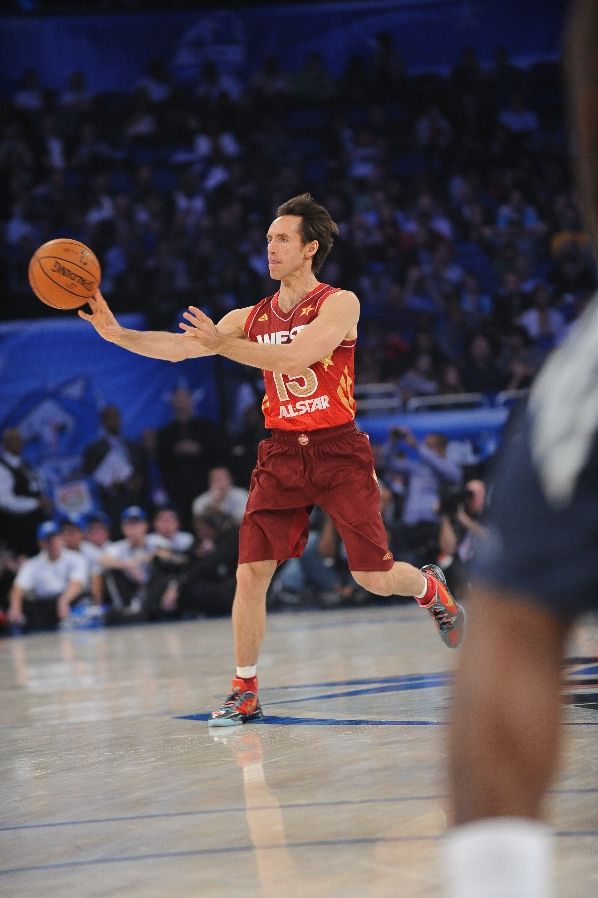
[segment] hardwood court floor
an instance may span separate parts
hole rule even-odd
[[[0,892],[4,898],[109,898],[115,896],[154,898],[383,898],[442,898],[438,848],[445,825],[444,740],[453,654],[441,644],[428,617],[410,605],[271,615],[260,671],[267,719],[262,723],[210,733],[203,717],[224,694],[230,675],[230,621],[218,620],[39,635],[0,641],[0,673],[3,695],[1,763]],[[566,707],[566,756],[562,772],[550,797],[550,816],[557,828],[559,898],[588,898],[598,895],[598,628],[590,620],[581,627],[569,654],[576,659],[569,672],[579,704]]]

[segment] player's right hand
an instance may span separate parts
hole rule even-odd
[[[99,335],[109,342],[115,342],[119,333],[122,329],[113,314],[106,301],[99,290],[87,301],[91,309],[91,314],[87,313],[80,309],[77,316],[91,324]]]

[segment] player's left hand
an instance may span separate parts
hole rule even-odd
[[[183,317],[190,323],[180,322],[179,327],[191,338],[198,341],[201,347],[209,353],[214,354],[218,353],[223,341],[225,335],[217,328],[213,321],[198,308],[193,306],[189,306],[187,311],[183,313]]]

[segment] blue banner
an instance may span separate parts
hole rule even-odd
[[[518,64],[559,55],[565,5],[564,0],[530,0],[514,5],[497,0],[370,0],[359,3],[318,3],[231,10],[219,8],[195,12],[68,15],[45,17],[6,16],[0,19],[0,76],[3,86],[13,91],[21,74],[33,66],[39,73],[43,84],[61,91],[72,71],[84,71],[91,92],[127,90],[143,75],[151,58],[164,60],[177,82],[197,82],[202,63],[210,58],[221,68],[243,80],[251,77],[270,53],[278,58],[282,68],[292,73],[299,71],[309,51],[321,52],[332,75],[339,75],[352,53],[367,57],[372,54],[377,33],[390,33],[410,72],[450,70],[464,47],[473,46],[482,64],[490,64],[495,47],[505,46]]]
[[[157,428],[171,419],[170,397],[177,386],[186,386],[194,392],[197,415],[217,420],[218,408],[212,359],[188,360],[175,364],[134,355],[102,340],[89,325],[70,315],[68,319],[42,319],[32,323],[20,321],[0,325],[0,431],[9,425],[19,427],[25,439],[25,458],[40,468],[50,486],[68,480],[77,469],[83,448],[98,437],[100,409],[107,404],[117,405],[121,413],[123,434],[130,439],[139,439],[145,428]],[[145,320],[139,314],[118,317],[128,327],[143,329]]]

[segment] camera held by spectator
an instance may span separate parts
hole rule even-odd
[[[473,479],[466,482],[463,490],[450,490],[443,494],[440,505],[439,560],[452,589],[468,580],[469,568],[479,542],[486,534],[486,528],[481,522],[486,502],[486,486],[483,480]]]

